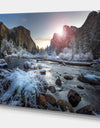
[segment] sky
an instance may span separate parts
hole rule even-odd
[[[44,47],[48,46],[46,44],[50,45],[50,40],[53,36],[54,33],[60,33],[64,25],[72,26],[81,27],[82,25],[85,21],[87,17],[90,12],[88,11],[78,11],[76,12],[60,12],[38,13],[28,13],[12,14],[0,14],[0,21],[2,22],[10,29],[14,27],[20,26],[21,25],[30,30],[32,39],[34,40],[36,44],[40,47]],[[42,42],[46,42],[45,43],[41,45]]]

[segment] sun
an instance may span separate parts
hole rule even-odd
[[[61,36],[62,36],[63,32],[62,28],[58,28],[57,33]]]

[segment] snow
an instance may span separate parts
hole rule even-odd
[[[32,62],[27,61],[25,62],[24,63],[24,67],[25,69],[29,69],[30,68],[31,69],[35,67],[34,63]]]
[[[0,64],[1,69],[2,68],[8,65],[6,64],[8,63],[3,63],[5,64]]]
[[[81,77],[80,75],[78,79],[83,82],[88,83],[92,85],[95,85],[95,87],[98,85],[100,85],[100,76],[98,76],[94,74],[81,74]]]
[[[74,50],[70,48],[67,48],[67,47],[63,49],[63,51],[59,54],[57,55],[55,51],[52,51],[49,56],[48,51],[41,49],[38,51],[40,52],[34,55],[29,52],[25,49],[24,49],[20,46],[16,47],[14,46],[13,41],[8,41],[4,39],[3,39],[1,47],[1,52],[6,56],[11,57],[9,56],[13,57],[17,57],[30,58],[30,59],[33,58],[43,58],[47,59],[45,58],[52,59],[60,59],[58,58],[68,60],[68,61],[73,60],[77,61],[78,60],[86,61],[87,60],[93,60],[93,56],[91,52],[90,51],[86,53],[81,53],[83,52],[78,53],[74,53],[75,51],[76,50],[72,51]]]
[[[11,41],[8,41],[4,39],[2,40],[1,49],[1,53],[5,54],[4,55],[9,57],[10,56],[18,57],[31,58],[33,57],[33,55],[25,49],[24,49],[20,46],[16,47],[14,46],[13,41],[9,40]]]
[[[72,49],[68,48],[64,48],[63,50],[64,51],[59,54],[59,58],[69,60],[85,60],[83,61],[89,60],[93,60],[93,56],[91,52],[89,52],[85,53],[85,54],[81,52],[76,54],[77,53],[73,53]],[[73,54],[73,55],[72,56],[72,54]]]
[[[42,65],[38,64],[37,67],[38,69],[42,69]]]
[[[59,59],[53,58],[42,58],[37,60],[40,61],[38,60],[43,61],[48,61],[57,62],[64,65],[69,65],[82,66],[90,66],[94,63],[90,62],[84,62],[72,61],[68,61],[58,58]]]
[[[33,102],[33,104],[35,104],[36,96],[36,95],[40,95],[38,94],[42,92],[40,90],[39,88],[41,87],[43,91],[44,89],[44,83],[46,83],[45,79],[40,74],[38,70],[37,71],[31,70],[27,72],[24,71],[18,68],[11,73],[5,70],[2,70],[3,73],[4,71],[4,75],[9,74],[8,77],[7,75],[5,81],[11,81],[11,84],[8,89],[2,96],[0,100],[2,101],[2,104],[6,104],[13,105],[11,104],[15,105],[14,104],[16,105],[21,103],[22,101],[25,102],[25,106],[27,106],[28,101],[29,103]],[[10,101],[8,104],[8,100],[10,99]]]
[[[40,72],[45,73],[46,73],[46,70],[45,69],[41,69]]]
[[[72,62],[68,61],[65,61],[66,64],[77,65],[81,65],[79,66],[84,65],[82,66],[86,65],[88,66],[91,65],[93,64],[89,62],[74,62],[70,61]]]
[[[0,59],[0,64],[6,63],[4,59]]]
[[[92,74],[88,74],[84,75],[84,77],[89,79],[90,80],[96,80],[94,81],[99,80],[100,80],[100,76],[99,76]]]

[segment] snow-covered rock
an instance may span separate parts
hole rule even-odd
[[[33,62],[26,61],[26,63],[25,61],[23,67],[24,65],[24,69],[31,69],[35,68],[35,66]]]
[[[78,76],[78,80],[79,80],[85,83],[89,83],[95,85],[100,85],[100,76],[99,76],[92,74],[84,74],[86,75],[82,74]]]
[[[46,74],[46,70],[45,69],[41,69],[40,72],[41,75],[45,75]]]
[[[42,69],[42,65],[38,64],[40,65],[37,65],[38,70],[39,69]]]

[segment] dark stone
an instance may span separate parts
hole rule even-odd
[[[84,114],[93,115],[92,111],[93,113],[93,107],[90,105],[88,105],[76,111],[76,113]]]
[[[66,75],[65,74],[64,79],[68,80],[72,80],[73,78],[74,77],[70,75]]]
[[[84,89],[82,86],[78,85],[77,84],[77,88],[82,89]]]
[[[45,98],[46,96],[46,101],[52,105],[56,105],[56,101],[55,97],[51,96],[53,95],[47,94],[46,94]]]
[[[71,89],[68,94],[68,99],[70,103],[73,107],[76,107],[79,103],[81,100],[81,98],[79,94],[75,91]]]
[[[63,100],[58,100],[57,103],[58,107],[59,105],[62,111],[70,110],[68,111],[73,112],[74,112],[73,108],[72,107],[67,101]]]
[[[39,97],[40,101],[40,103],[42,106],[46,106],[47,102],[46,103],[46,99],[44,95],[40,95]]]
[[[53,93],[57,92],[56,91],[55,87],[54,86],[50,86],[48,89]]]
[[[55,83],[57,84],[55,85],[61,86],[62,84],[61,80],[62,79],[58,78]]]
[[[8,81],[4,81],[2,84],[3,89],[6,90],[9,88],[12,82],[11,80],[6,80]]]
[[[44,69],[40,70],[40,74],[42,75],[46,75],[46,70],[42,70]]]

